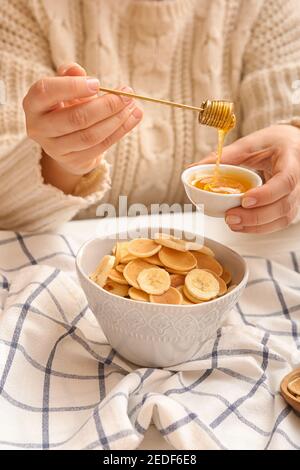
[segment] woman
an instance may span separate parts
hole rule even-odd
[[[95,206],[103,201],[117,204],[119,195],[127,195],[130,203],[184,202],[184,194],[179,175],[185,167],[209,155],[216,148],[216,130],[198,126],[196,116],[192,113],[144,102],[144,120],[139,104],[110,94],[98,98],[99,82],[94,77],[100,77],[102,86],[114,88],[128,84],[139,93],[185,103],[199,104],[207,98],[231,99],[235,102],[238,125],[229,138],[236,142],[226,147],[223,162],[249,165],[264,172],[267,182],[261,188],[250,190],[244,197],[242,207],[227,212],[226,221],[233,231],[266,233],[281,229],[293,221],[297,213],[300,197],[300,148],[299,107],[293,104],[293,85],[300,76],[300,18],[296,1],[275,0],[125,0],[2,0],[0,7],[0,77],[6,85],[7,102],[0,107],[0,224],[1,228],[32,231],[50,229],[80,213],[80,217],[95,216]],[[112,182],[109,190],[108,162],[112,165],[111,174]]]

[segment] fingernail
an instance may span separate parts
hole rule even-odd
[[[128,103],[133,101],[133,98],[132,97],[124,96],[120,95],[123,102],[127,104]],[[127,93],[133,93],[133,92],[132,88],[128,87],[124,87],[120,89],[122,90],[120,91],[123,91]]]
[[[132,113],[132,117],[133,115],[136,120],[140,120],[141,119],[143,114],[141,110],[140,109],[136,107]]]
[[[243,225],[233,225],[235,226],[230,226],[230,229],[235,232],[236,230],[236,232],[244,230],[243,229]]]
[[[242,207],[246,208],[254,206],[257,204],[257,200],[255,198],[251,197],[247,197],[242,200]]]
[[[84,68],[78,64],[76,63],[74,63],[68,66],[69,67],[64,68],[62,73],[64,74],[71,71],[73,69],[80,69],[84,71]]]
[[[100,85],[99,80],[94,78],[89,78],[91,79],[87,79],[87,83],[88,89],[92,92],[97,92],[99,89]]]
[[[240,224],[242,220],[241,217],[237,216],[227,216],[226,219],[226,223],[229,225],[236,225]]]

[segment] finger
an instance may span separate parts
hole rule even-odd
[[[229,226],[233,225],[254,226],[267,224],[285,216],[291,212],[299,203],[299,191],[295,190],[289,195],[272,204],[254,209],[244,209],[240,207],[228,210],[226,214],[226,222]]]
[[[84,68],[78,64],[74,62],[74,63],[63,65],[59,67],[57,72],[59,76],[87,76],[87,74]],[[97,94],[94,95],[89,97],[65,101],[63,107],[73,106],[75,104],[82,103],[96,98]]]
[[[124,97],[112,94],[106,94],[87,102],[64,108],[52,113],[49,113],[41,117],[36,124],[39,130],[39,132],[50,137],[60,137],[87,128],[112,116],[118,113],[127,106],[133,102],[132,98]],[[132,89],[128,87],[124,87],[122,90],[127,91]]]
[[[252,233],[263,234],[275,232],[283,229],[290,225],[296,216],[298,212],[298,208],[296,208],[285,216],[278,219],[272,222],[266,224],[254,226],[244,227],[240,225],[232,226],[230,227],[232,231],[243,233]]]
[[[134,119],[140,120],[142,116],[141,110],[134,105],[136,104],[131,104],[118,113],[102,121],[97,123],[90,127],[64,136],[53,139],[53,143],[56,149],[59,149],[60,154],[64,155],[73,151],[82,151],[90,148],[102,142],[120,128],[127,120],[132,115]]]
[[[57,75],[60,76],[86,76],[87,74],[84,68],[79,64],[75,62],[71,62],[73,63],[65,64],[60,65],[57,70]]]
[[[54,107],[58,102],[72,100],[78,98],[82,98],[94,95],[99,89],[99,80],[95,78],[83,77],[52,77],[48,78],[40,79],[30,89],[24,100],[23,104],[25,109],[32,114],[37,113],[43,113]]]
[[[245,208],[250,208],[265,206],[273,203],[277,201],[291,193],[296,189],[298,184],[296,172],[293,171],[293,167],[287,167],[285,171],[277,173],[262,186],[252,189],[246,192],[242,200],[242,206]]]
[[[140,118],[136,118],[132,114],[117,131],[116,131],[99,144],[86,150],[79,152],[73,152],[65,155],[61,158],[65,161],[69,162],[69,160],[74,159],[73,162],[80,162],[80,160],[93,159],[102,154],[109,148],[121,139],[137,125],[141,121],[142,114]]]

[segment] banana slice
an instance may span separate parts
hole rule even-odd
[[[218,297],[223,296],[227,291],[227,286],[224,280],[220,277],[216,275],[213,271],[205,269],[204,271],[211,273],[216,279],[219,283],[219,292]]]
[[[221,276],[221,277],[227,285],[230,284],[230,283],[232,279],[232,275],[230,271],[225,268],[223,268],[223,272]]]
[[[183,300],[180,291],[173,287],[170,287],[166,292],[160,295],[150,295],[150,302],[154,303],[165,304],[172,304],[179,305],[183,303],[182,300]]]
[[[202,269],[194,269],[188,273],[185,279],[185,293],[187,292],[191,294],[191,296],[197,299],[205,301],[215,298],[219,293],[219,283],[217,279],[210,273]]]
[[[124,277],[122,273],[118,271],[114,268],[109,272],[108,278],[117,283],[124,285],[128,285],[128,283],[126,279]]]
[[[185,241],[188,251],[196,251],[200,252],[204,249],[205,252],[206,247],[203,246],[205,245],[196,242],[186,241]]]
[[[160,260],[158,256],[158,254],[156,254],[150,257],[145,258],[144,261],[145,261],[153,265],[159,266],[163,267],[163,263]]]
[[[178,238],[165,233],[156,233],[154,236],[154,241],[159,244],[166,247],[182,252],[187,252],[188,250],[187,246],[185,241]]]
[[[146,302],[150,302],[149,296],[150,295],[145,292],[139,289],[137,289],[134,287],[130,287],[129,292],[128,290],[129,297],[133,300]]]
[[[196,304],[202,303],[204,302],[191,295],[189,291],[186,288],[186,286],[183,286],[183,293],[185,296],[191,303]]]
[[[106,283],[103,288],[107,291],[113,294],[121,297],[125,297],[128,296],[129,285],[122,285],[114,281],[109,279]]]
[[[150,239],[144,238],[138,238],[140,239],[135,239],[130,241],[127,248],[129,253],[134,256],[140,258],[145,258],[150,257],[158,253],[162,246],[158,244],[154,241]]]
[[[126,265],[124,264],[120,264],[116,266],[115,267],[115,268],[118,272],[123,273],[124,270]]]
[[[170,276],[171,282],[171,286],[176,288],[180,286],[183,286],[185,281],[185,276],[181,274],[171,274]]]
[[[103,287],[107,279],[110,272],[114,265],[115,261],[115,257],[110,255],[105,255],[98,266],[97,267],[94,273],[90,276],[91,280],[92,280],[97,283],[100,287]]]
[[[158,254],[160,261],[167,267],[173,270],[181,272],[189,271],[197,266],[197,261],[194,255],[190,252],[180,252],[180,251],[165,247],[163,247]]]
[[[197,261],[197,268],[200,269],[207,269],[214,272],[216,274],[221,277],[223,270],[223,268],[221,264],[214,258],[210,256],[200,253],[196,252],[192,252]]]
[[[115,266],[119,264],[120,262],[122,251],[122,246],[124,242],[117,242],[114,248],[115,250],[114,254],[115,256]]]
[[[147,269],[153,268],[153,265],[150,264],[141,259],[136,259],[134,260],[129,262],[126,266],[123,272],[123,275],[129,284],[137,289],[141,289],[137,281],[137,278],[140,272]]]
[[[141,289],[149,294],[157,295],[161,295],[167,291],[170,287],[171,282],[170,277],[168,272],[162,269],[150,266],[152,268],[142,270],[139,274],[137,278],[138,283]]]
[[[199,303],[197,302],[193,302],[188,299],[185,295],[184,291],[184,287],[185,286],[181,285],[177,287],[177,290],[181,293],[182,299],[182,304],[185,305],[191,305],[195,303]]]

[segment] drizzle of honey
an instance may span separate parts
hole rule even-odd
[[[201,178],[192,182],[193,185],[198,188],[207,191],[222,194],[240,194],[249,190],[252,186],[251,182],[247,178],[227,172],[226,175],[222,174],[220,167],[224,144],[226,136],[235,126],[236,122],[236,118],[234,114],[232,114],[232,119],[230,125],[227,127],[222,129],[218,129],[218,139],[217,158],[213,176],[204,176]]]

